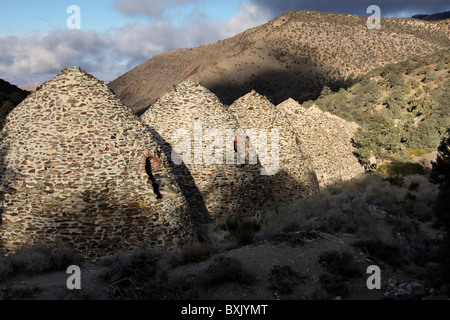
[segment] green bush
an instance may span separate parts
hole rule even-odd
[[[436,72],[432,69],[429,69],[426,73],[426,74],[423,80],[424,83],[429,83],[437,80],[437,76]]]
[[[407,149],[408,154],[411,156],[421,156],[427,154],[428,154],[428,152],[424,150],[416,149]]]
[[[436,160],[433,164],[433,169],[431,175],[433,182],[439,184],[439,192],[435,207],[435,215],[440,220],[444,227],[446,233],[440,254],[440,261],[443,267],[442,277],[447,285],[450,285],[450,205],[450,128],[446,135],[442,140],[438,148],[438,156]]]
[[[394,162],[380,166],[376,171],[383,176],[392,184],[398,186],[402,186],[404,182],[404,177],[412,175],[421,175],[425,174],[425,170],[423,166],[416,163],[410,163]]]

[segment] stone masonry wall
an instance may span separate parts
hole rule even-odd
[[[303,107],[297,102],[291,99],[289,99],[276,107],[280,110],[289,118],[294,126],[301,134],[301,138],[312,160],[311,164],[318,178],[321,189],[331,185],[358,177],[364,173],[364,169],[353,154],[354,148],[350,142],[358,127],[355,123],[348,122],[327,112],[321,111],[318,107],[314,106],[308,109]]]
[[[153,131],[164,151],[170,157],[173,149],[179,145],[179,141],[173,141],[173,134],[179,129],[186,129],[191,149],[190,159],[191,163],[178,164],[170,163],[191,206],[197,211],[194,220],[200,223],[204,223],[212,220],[219,221],[224,221],[236,216],[252,217],[262,221],[274,209],[270,184],[266,177],[261,175],[261,166],[257,164],[249,164],[243,165],[237,164],[237,154],[234,149],[235,135],[231,140],[227,140],[226,130],[230,129],[236,132],[239,128],[238,122],[213,93],[203,87],[199,83],[188,80],[177,86],[157,101],[141,118]],[[204,134],[210,129],[219,129],[224,136],[216,140],[213,147],[223,151],[223,164],[209,164],[201,161],[195,163],[194,154],[195,143],[194,122],[200,123]],[[205,138],[199,144],[204,156],[212,146],[212,141]],[[233,152],[234,164],[227,164],[225,157],[227,148]]]
[[[9,114],[0,136],[0,189],[1,211],[0,247],[3,251],[12,252],[20,246],[46,242],[54,242],[62,246],[71,246],[82,252],[87,258],[95,259],[113,252],[132,248],[145,241],[154,246],[164,246],[174,248],[195,240],[196,236],[191,218],[191,213],[170,169],[166,157],[150,133],[135,115],[117,99],[104,84],[85,72],[73,67],[64,70],[33,93]],[[153,176],[154,184],[147,173],[149,168]],[[157,190],[162,195],[162,199],[157,199]]]
[[[252,92],[237,100],[230,106],[230,110],[238,120],[241,127],[246,130],[251,128],[260,129],[266,129],[270,132],[275,129],[279,129],[279,169],[277,173],[269,176],[271,183],[275,200],[283,202],[293,201],[299,199],[311,196],[318,192],[318,183],[317,178],[312,166],[307,150],[302,144],[302,133],[296,131],[284,114],[280,111],[262,95],[252,91]],[[272,151],[270,141],[268,145],[269,156]],[[265,164],[262,162],[264,166],[271,167],[272,164]]]

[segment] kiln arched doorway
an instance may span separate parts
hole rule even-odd
[[[152,184],[153,190],[153,191],[157,197],[156,196],[157,200],[161,200],[163,197],[159,190],[159,185],[153,175],[151,162],[151,158],[150,157],[146,157],[145,164],[145,170],[148,176],[148,182]]]

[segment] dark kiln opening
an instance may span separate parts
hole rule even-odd
[[[159,200],[163,198],[159,190],[159,185],[153,175],[152,170],[151,164],[150,157],[148,157],[147,156],[146,161],[145,169],[148,176],[148,181],[151,182],[153,189],[153,191],[157,197],[158,201]]]
[[[246,141],[240,137],[236,136],[235,135],[234,144],[234,150],[237,155],[237,164],[241,166],[239,167],[243,167],[246,166],[247,162],[246,161]]]

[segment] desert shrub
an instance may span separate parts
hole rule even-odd
[[[360,240],[354,243],[353,245],[361,250],[366,253],[371,260],[376,261],[381,261],[386,263],[396,268],[402,266],[405,262],[404,258],[404,253],[401,246],[397,241],[391,240],[379,240]]]
[[[322,288],[326,290],[329,294],[338,295],[344,297],[348,295],[350,292],[348,281],[352,278],[357,277],[362,275],[362,273],[351,253],[347,251],[342,252],[338,251],[323,252],[319,259],[319,263],[323,265],[327,271],[327,272],[321,274],[319,278]]]
[[[319,236],[318,232],[315,231],[311,224],[303,223],[298,223],[301,221],[289,222],[289,220],[293,218],[291,217],[286,220],[285,225],[280,228],[267,230],[269,229],[265,228],[259,237],[262,240],[266,241],[270,241],[289,244],[293,247],[300,246],[305,244],[305,240],[312,240],[318,238]]]
[[[394,112],[394,117],[397,118],[401,113],[402,108],[404,108],[407,104],[405,96],[405,90],[402,86],[398,86],[391,90],[391,91],[389,95],[384,102],[384,103],[388,108],[392,110],[396,109],[399,111]]]
[[[392,226],[392,233],[395,239],[401,246],[404,253],[404,258],[419,266],[423,266],[428,262],[433,260],[437,251],[438,243],[434,240],[430,240],[417,221],[406,218],[392,218],[389,222]]]
[[[393,178],[398,178],[398,177],[402,178],[409,175],[423,175],[425,172],[424,168],[422,165],[415,163],[411,163],[393,162],[388,164],[382,165],[377,171],[382,175],[388,179]]]
[[[421,156],[427,154],[428,154],[428,152],[424,150],[416,149],[407,149],[408,154],[412,156]]]
[[[348,223],[348,219],[347,215],[343,213],[340,209],[336,208],[331,208],[327,213],[325,218],[322,224],[323,228],[328,232],[332,233],[336,233],[341,231],[345,228]]]
[[[74,265],[80,265],[82,261],[82,259],[81,255],[74,250],[69,248],[62,248],[53,252],[51,256],[50,264],[51,264],[53,270],[66,270],[69,266]]]
[[[0,257],[0,282],[8,278],[13,272],[13,270],[10,263],[7,262],[5,257]]]
[[[432,181],[439,184],[439,192],[435,207],[435,216],[440,220],[444,227],[446,234],[439,255],[443,270],[442,276],[446,285],[450,284],[450,204],[450,128],[445,136],[442,140],[438,148],[438,155],[436,160],[433,164],[433,168],[431,176]]]
[[[269,281],[269,289],[272,290],[280,292],[278,293],[286,294],[291,293],[295,287],[299,284],[299,282],[304,280],[304,277],[301,276],[296,272],[289,266],[274,266],[269,273],[267,277]]]
[[[215,258],[212,264],[211,264],[204,270],[201,273],[195,280],[196,286],[202,289],[206,289],[219,284],[230,282],[234,282],[242,284],[249,284],[253,283],[257,279],[254,273],[248,270],[243,267],[240,261],[234,258],[220,256]]]
[[[249,220],[241,220],[235,219],[237,220],[227,221],[226,228],[230,233],[237,241],[241,245],[247,245],[252,244],[255,240],[255,236],[257,232],[261,230],[261,225],[255,221]]]
[[[439,189],[437,185],[430,182],[429,179],[422,175],[414,175],[410,176],[406,176],[404,181],[406,186],[408,186],[408,190],[413,194],[416,200],[416,203],[422,203],[431,208],[433,207],[437,199],[438,193],[439,193]],[[418,188],[415,190],[410,190],[411,186],[415,186]]]
[[[346,251],[341,252],[339,251],[330,251],[322,253],[319,259],[319,263],[324,266],[329,273],[341,276],[345,278],[350,278],[360,276],[362,273],[360,269],[356,263],[354,256],[350,252]]]
[[[113,256],[107,257],[101,260],[100,264],[106,268],[100,275],[100,278],[108,285],[107,289],[111,297],[116,300],[165,300],[192,299],[196,297],[196,293],[191,283],[183,279],[169,280],[167,274],[161,267],[159,263],[161,256],[159,252],[146,248],[146,246],[142,246],[128,253],[119,253]]]
[[[0,261],[0,280],[10,276],[14,276],[20,274],[34,275],[46,272],[66,270],[70,265],[80,265],[83,260],[82,256],[74,250],[69,248],[57,248],[52,245],[36,245],[29,247],[23,247],[19,249],[13,254],[3,258]]]
[[[350,203],[350,209],[346,212],[349,217],[349,220],[346,226],[345,232],[355,234],[359,236],[363,236],[369,238],[375,237],[379,234],[378,223],[376,219],[369,210],[369,206],[364,200],[360,199],[352,199]]]
[[[428,222],[432,220],[434,216],[433,212],[433,208],[429,207],[429,206],[422,202],[414,201],[413,205],[412,206],[412,215],[422,222]]]
[[[112,282],[121,281],[121,279],[132,278],[137,281],[141,281],[146,279],[155,277],[159,271],[159,263],[160,255],[154,251],[148,250],[142,247],[130,253],[120,253],[103,259],[99,262],[102,266],[107,267],[102,273],[100,277],[107,282]]]
[[[418,127],[412,126],[406,131],[404,139],[407,140],[405,144],[408,148],[419,149],[434,150],[438,145],[442,135],[441,134],[438,127],[440,126],[439,122],[442,121],[448,120],[448,116],[444,116],[438,120],[434,115],[437,113],[435,111],[425,122],[421,122]]]
[[[186,246],[182,249],[181,254],[182,261],[185,263],[191,263],[203,261],[207,259],[213,252],[214,250],[212,246],[210,244],[206,243],[194,243]]]
[[[304,239],[302,235],[297,233],[289,233],[281,232],[268,239],[275,242],[285,243],[291,245],[292,247],[296,247],[297,246],[302,245],[305,243]]]
[[[336,296],[346,297],[350,294],[350,290],[348,282],[344,277],[337,275],[329,273],[324,273],[320,275],[319,280],[323,289],[327,291],[329,293]]]
[[[365,200],[368,204],[383,208],[387,212],[393,215],[401,216],[406,214],[406,213],[403,207],[403,202],[407,194],[406,190],[396,185],[393,185],[387,181],[379,180],[374,183],[369,185],[365,192],[364,196]]]
[[[423,82],[425,83],[429,83],[437,80],[437,76],[436,72],[432,69],[430,69],[432,68],[428,69],[424,78],[423,77]]]
[[[40,292],[41,292],[41,290],[38,286],[28,287],[21,287],[8,285],[4,288],[0,289],[0,300],[16,300],[27,299],[31,298],[36,294]]]
[[[420,186],[420,184],[415,182],[413,182],[409,185],[408,190],[413,191],[417,191]]]

